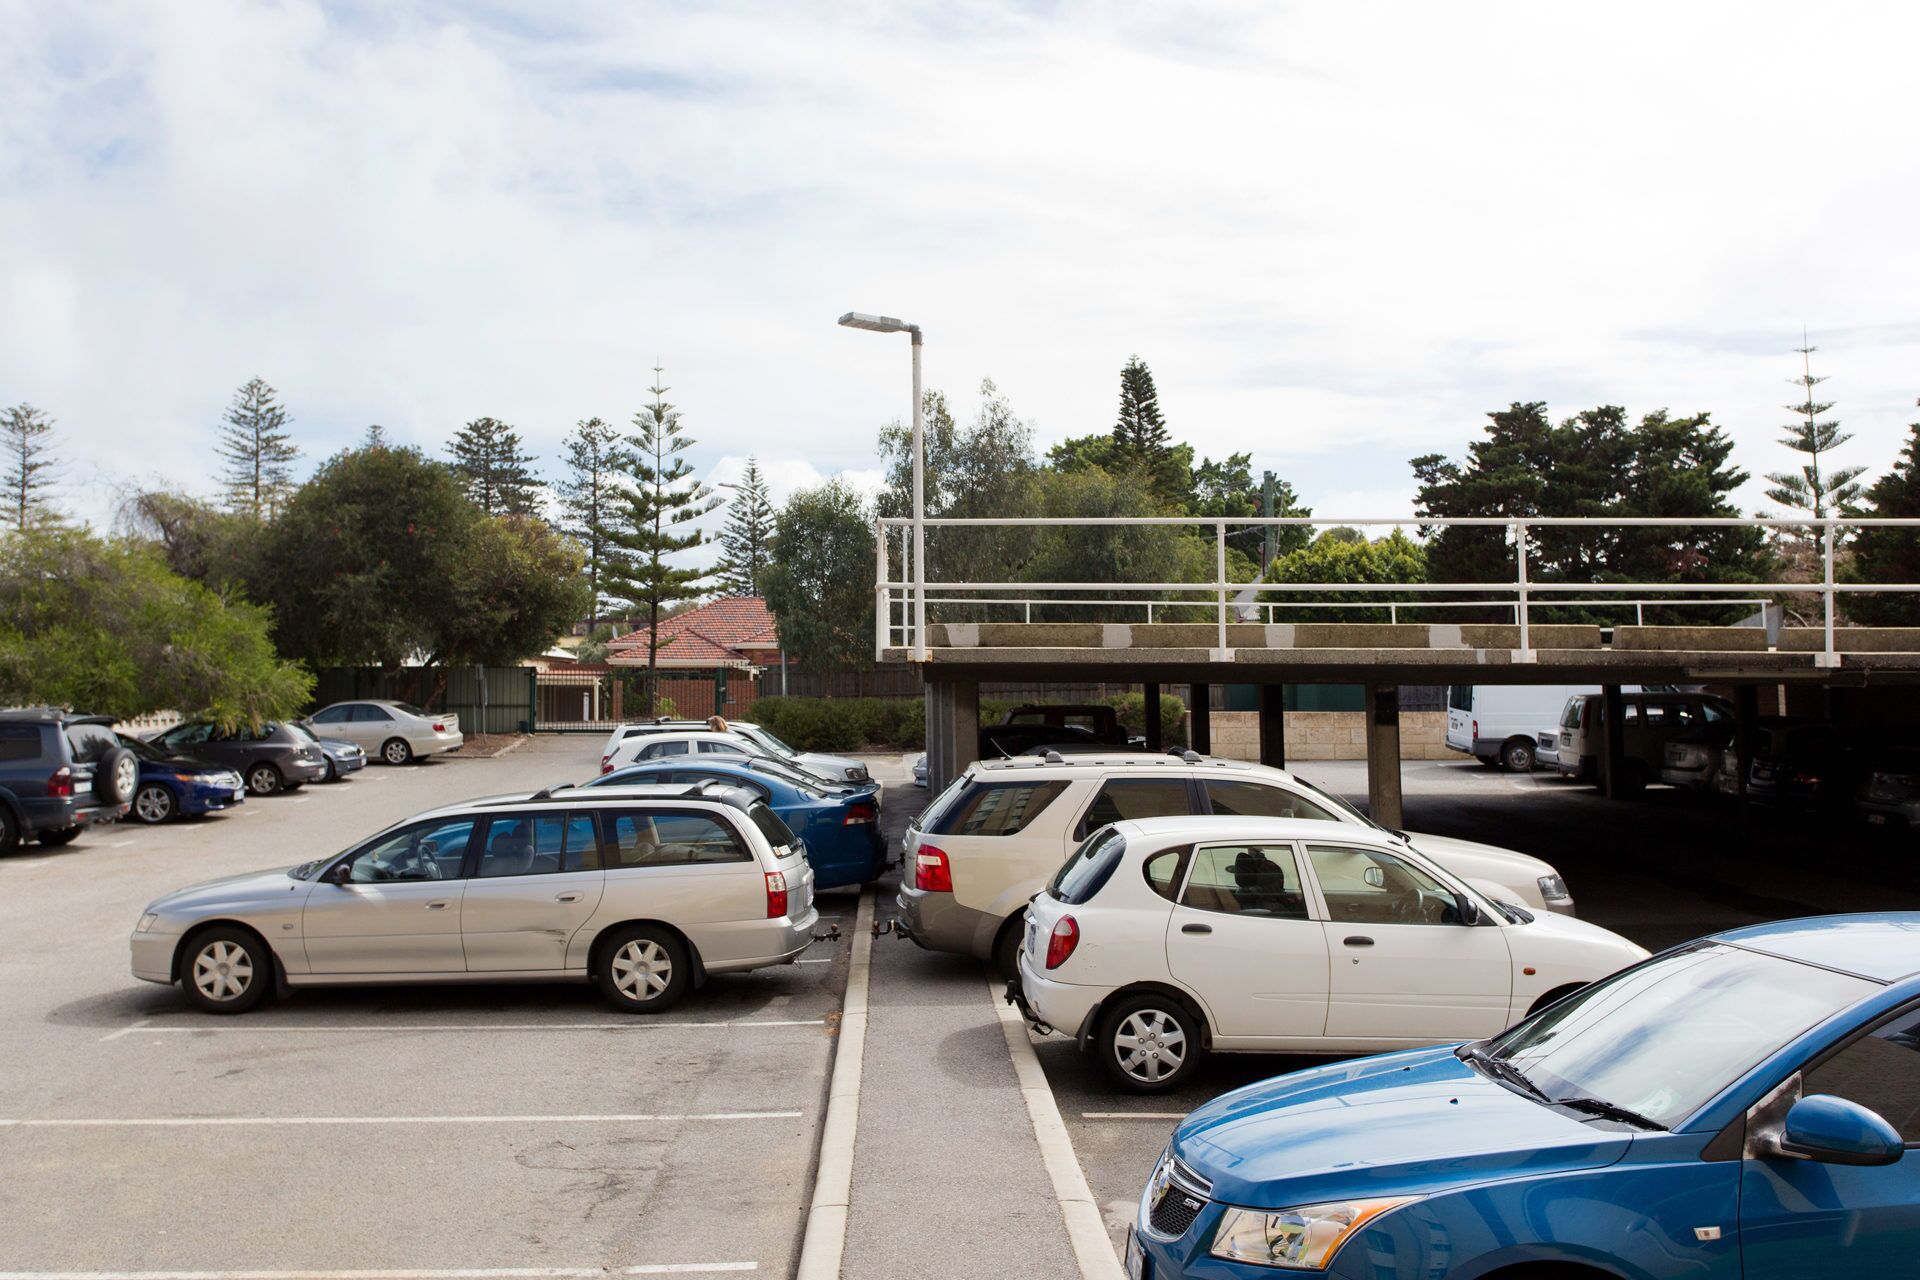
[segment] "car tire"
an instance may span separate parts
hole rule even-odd
[[[1146,992],[1121,999],[1103,1014],[1093,1046],[1109,1076],[1123,1088],[1136,1093],[1161,1093],[1177,1088],[1192,1077],[1204,1055],[1203,1032],[1200,1019],[1181,1001],[1159,992]]]
[[[669,1009],[683,997],[691,982],[691,959],[681,941],[666,929],[651,925],[635,925],[617,931],[602,944],[594,978],[604,997],[617,1011],[634,1014],[655,1014]]]
[[[130,812],[137,821],[149,825],[158,825],[172,820],[180,814],[178,802],[171,789],[157,782],[149,782],[141,785],[135,794]]]
[[[284,778],[277,766],[269,762],[259,762],[249,767],[245,777],[246,790],[251,795],[271,795],[279,792],[285,788]]]
[[[412,747],[402,738],[393,738],[386,741],[381,747],[380,756],[384,763],[394,766],[409,764],[413,758]]]
[[[15,818],[4,806],[0,806],[0,855],[13,853],[19,843],[19,827]]]
[[[1524,737],[1514,737],[1503,744],[1500,760],[1502,767],[1514,773],[1530,774],[1535,767],[1535,751],[1533,743]]]
[[[65,846],[73,841],[80,835],[84,828],[78,825],[63,828],[46,830],[39,833],[37,839],[41,845],[49,847]]]
[[[325,773],[320,781],[324,784],[331,784],[340,781],[340,776],[332,759],[328,757],[325,761]]]
[[[125,805],[131,802],[138,785],[139,760],[129,748],[116,746],[104,754],[95,765],[94,792],[99,800],[108,805]]]
[[[1024,907],[1004,924],[996,937],[992,952],[992,964],[998,976],[1004,979],[1016,976],[1018,969],[1018,958],[1024,942],[1024,924],[1026,912]]]
[[[259,1004],[273,987],[274,977],[272,954],[258,935],[237,926],[224,925],[206,929],[189,937],[183,947],[179,964],[179,978],[189,1002],[203,1012],[225,1015],[244,1013]]]

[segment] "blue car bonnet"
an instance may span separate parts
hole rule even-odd
[[[1535,1101],[1487,1077],[1445,1048],[1406,1051],[1311,1069],[1233,1091],[1196,1109],[1175,1129],[1173,1153],[1213,1183],[1215,1200],[1248,1207],[1279,1208],[1365,1195],[1422,1193],[1498,1178],[1600,1167],[1619,1161],[1629,1147],[1632,1134],[1600,1128]]]

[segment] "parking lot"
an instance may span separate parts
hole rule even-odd
[[[810,1189],[832,1037],[846,976],[846,944],[817,944],[801,964],[715,980],[676,1010],[659,1018],[619,1018],[585,985],[307,990],[238,1019],[193,1014],[176,992],[130,978],[125,937],[148,899],[191,882],[331,853],[394,820],[443,802],[584,779],[596,769],[600,738],[538,738],[509,755],[367,770],[346,783],[249,801],[230,814],[153,829],[107,828],[52,854],[33,849],[0,862],[0,999],[9,1013],[0,1062],[7,1089],[0,1110],[0,1263],[8,1274],[92,1272],[534,1274],[790,1273]],[[839,897],[822,894],[822,915],[836,914]]]

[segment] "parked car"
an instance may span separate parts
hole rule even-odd
[[[1094,832],[1027,907],[1024,941],[1007,995],[1030,1020],[1070,1036],[1122,1087],[1139,1092],[1170,1090],[1190,1079],[1206,1052],[1371,1052],[1493,1035],[1533,1010],[1647,956],[1647,951],[1609,931],[1568,917],[1497,904],[1387,832],[1311,819],[1221,817],[1160,818],[1117,823]]]
[[[127,813],[137,784],[138,762],[113,734],[111,717],[78,715],[51,707],[0,710],[0,855],[14,851],[22,840],[35,840],[48,847],[68,844],[88,826],[115,821]]]
[[[117,740],[138,759],[138,777],[130,812],[136,820],[153,826],[183,816],[222,811],[242,803],[246,792],[240,773],[226,766],[166,751],[151,743],[120,734]]]
[[[331,704],[306,718],[316,734],[352,742],[387,765],[403,765],[419,759],[460,749],[464,741],[457,714],[430,712],[408,703],[384,699],[369,699]]]
[[[886,864],[886,848],[880,829],[880,801],[878,784],[833,784],[767,759],[712,756],[654,760],[626,766],[587,782],[584,787],[595,789],[646,785],[710,783],[746,789],[764,800],[801,841],[818,888],[863,884],[879,878]]]
[[[293,867],[216,880],[162,897],[148,906],[131,937],[131,967],[136,978],[181,986],[190,1004],[209,1013],[238,1013],[256,1006],[282,978],[288,986],[489,980],[594,981],[613,1008],[628,1013],[663,1012],[711,974],[748,970],[791,960],[813,940],[813,876],[792,833],[757,795],[742,788],[674,786],[596,793],[576,789],[474,800],[408,818],[341,853]]]
[[[1723,699],[1698,693],[1640,691],[1621,694],[1623,726],[1621,788],[1630,794],[1659,779],[1666,762],[1667,743],[1715,723],[1733,724],[1734,708]],[[1559,775],[1584,781],[1599,781],[1602,761],[1607,749],[1603,697],[1597,693],[1570,696],[1560,718],[1557,751]]]
[[[1920,913],[1799,919],[1735,930],[1670,950],[1543,1009],[1497,1037],[1313,1068],[1228,1092],[1179,1122],[1141,1197],[1124,1251],[1129,1275],[1154,1280],[1253,1280],[1306,1271],[1339,1278],[1581,1276],[1665,1280],[1896,1276],[1911,1273],[1920,1213]]]
[[[1727,720],[1711,720],[1704,725],[1671,738],[1666,742],[1659,777],[1661,782],[1680,789],[1695,790],[1711,789],[1727,755],[1733,752],[1737,725]]]
[[[752,722],[729,720],[726,731],[752,744],[760,755],[798,766],[825,779],[849,782],[870,781],[869,771],[863,763],[853,758],[794,749],[764,727]],[[615,726],[604,748],[602,758],[603,772],[622,744],[632,737],[667,733],[709,732],[709,722],[701,720],[678,720],[662,718]]]
[[[211,722],[187,722],[148,737],[148,741],[167,753],[190,756],[237,770],[249,795],[269,795],[291,790],[326,777],[326,765],[322,752],[309,738],[284,722],[264,722],[257,728],[221,729]]]
[[[1019,920],[1026,903],[1090,833],[1107,824],[1129,819],[1203,814],[1307,818],[1372,831],[1376,825],[1346,802],[1281,769],[1213,759],[1188,752],[1181,755],[1066,756],[1056,761],[1038,757],[974,764],[907,827],[904,842],[906,872],[897,899],[901,931],[928,949],[976,955],[1011,975],[1020,941]],[[1482,844],[1426,835],[1405,837],[1430,858],[1503,902],[1572,914],[1574,901],[1554,867],[1529,856]]]
[[[1920,826],[1920,749],[1902,746],[1885,748],[1874,752],[1867,761],[1867,776],[1858,793],[1857,804],[1869,824],[1910,829]]]
[[[1013,708],[1004,715],[1001,723],[1005,726],[1041,726],[1051,728],[1070,728],[1082,730],[1099,742],[1118,747],[1145,747],[1146,739],[1141,735],[1130,735],[1120,721],[1116,707],[1097,704],[1028,704]]]
[[[602,776],[631,764],[661,759],[685,759],[690,756],[743,759],[761,759],[784,764],[824,783],[841,783],[846,780],[837,772],[831,773],[811,768],[796,760],[788,760],[768,751],[752,741],[739,735],[700,729],[635,734],[624,739],[602,757]]]
[[[1448,689],[1448,722],[1445,737],[1446,748],[1474,756],[1483,764],[1525,773],[1534,769],[1539,725],[1552,722],[1572,695],[1598,691],[1592,686],[1495,685],[1457,685]]]
[[[1762,718],[1756,723],[1752,759],[1748,773],[1746,795],[1750,802],[1798,811],[1837,811],[1851,806],[1867,777],[1876,744],[1874,731],[1829,723],[1781,718]]]
[[[291,727],[321,749],[326,767],[323,781],[329,783],[342,781],[349,775],[366,767],[367,754],[358,744],[342,739],[320,736],[305,721],[292,721]]]
[[[1536,768],[1557,772],[1559,761],[1559,730],[1557,723],[1535,733],[1534,764]]]
[[[979,731],[978,755],[983,760],[1009,758],[1051,750],[1061,753],[1092,753],[1109,754],[1130,749],[1106,742],[1087,729],[1072,725],[1014,724],[987,726]]]
[[[925,789],[929,784],[929,767],[927,753],[921,753],[914,761],[911,767],[913,785]]]

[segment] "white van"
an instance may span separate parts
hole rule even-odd
[[[1484,685],[1448,687],[1447,748],[1474,756],[1487,766],[1497,765],[1516,772],[1530,772],[1535,766],[1539,729],[1556,724],[1570,697],[1599,692],[1598,686]]]

